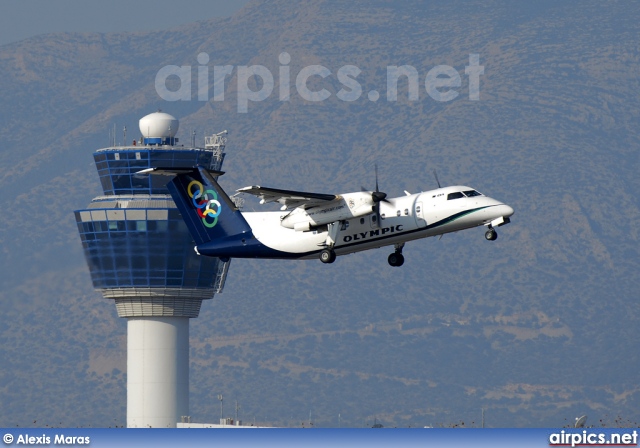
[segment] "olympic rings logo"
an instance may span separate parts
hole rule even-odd
[[[207,227],[210,228],[214,227],[217,223],[222,208],[216,192],[212,190],[204,190],[203,184],[199,181],[193,180],[188,184],[187,191],[192,200],[198,214],[202,219],[203,224]],[[194,186],[196,191],[192,191]]]

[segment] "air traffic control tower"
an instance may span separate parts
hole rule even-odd
[[[220,171],[224,158],[225,132],[205,138],[205,147],[177,145],[178,120],[166,113],[156,112],[142,118],[139,123],[142,138],[129,146],[113,146],[97,150],[93,154],[104,195],[94,198],[86,209],[75,211],[75,217],[94,287],[106,298],[114,300],[119,317],[127,319],[127,427],[176,427],[182,416],[189,416],[189,319],[198,317],[202,302],[222,290],[230,263],[195,254],[193,241],[166,187],[169,177],[163,176],[137,175],[138,171],[152,167],[190,168],[198,165]]]

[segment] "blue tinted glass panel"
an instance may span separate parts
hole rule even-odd
[[[132,287],[188,287],[211,288],[215,279],[217,260],[212,258],[197,255],[193,250],[192,239],[185,225],[176,209],[169,209],[169,221],[101,221],[80,223],[80,212],[75,212],[78,228],[89,269],[95,288]]]
[[[104,193],[108,195],[113,194],[113,186],[111,181],[111,177],[105,176],[100,178],[101,185]]]
[[[120,176],[113,176],[112,178],[114,189],[116,194],[131,194],[131,178],[127,175]]]

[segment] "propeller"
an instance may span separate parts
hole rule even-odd
[[[383,192],[380,192],[378,182],[378,172],[377,163],[375,167],[376,190],[372,193],[372,197],[373,201],[377,204],[381,201],[390,202],[386,199],[387,195],[387,194]]]
[[[378,169],[376,163],[375,168],[375,191],[371,192],[372,201],[374,202],[373,210],[376,214],[377,224],[380,225],[380,207],[379,203],[383,201],[389,203],[389,202],[386,198],[387,194],[379,190],[378,177]],[[363,191],[367,192],[371,190],[369,190],[361,186],[362,190]]]

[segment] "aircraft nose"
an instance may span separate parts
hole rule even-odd
[[[505,211],[504,215],[505,217],[509,217],[513,215],[514,213],[514,209],[511,207],[505,204],[501,207],[503,207]]]

